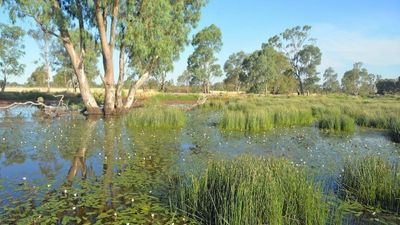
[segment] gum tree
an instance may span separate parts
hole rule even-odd
[[[205,3],[204,0],[184,0],[180,1],[168,0],[135,0],[131,1],[125,0],[40,0],[36,1],[14,0],[4,0],[10,9],[11,18],[23,18],[30,17],[44,30],[60,40],[69,56],[87,112],[91,114],[114,114],[131,108],[137,89],[141,87],[159,65],[171,64],[178,56],[187,42],[187,37],[190,31],[196,24],[200,16],[200,10]],[[104,110],[102,111],[92,94],[85,70],[84,60],[86,52],[85,40],[86,32],[99,37],[103,64],[103,75],[101,75],[105,93]],[[139,78],[130,88],[127,100],[123,102],[121,93],[125,78],[125,64],[133,68]],[[119,66],[118,81],[115,83],[116,71],[113,62],[113,54],[119,50]],[[74,41],[71,37],[71,30],[79,29],[80,37],[78,41]]]
[[[199,32],[194,36],[192,41],[192,45],[195,49],[193,53],[189,56],[187,69],[193,77],[192,76],[191,82],[200,83],[203,87],[204,93],[210,93],[210,81],[213,76],[217,77],[222,76],[222,71],[220,65],[216,63],[217,59],[214,54],[220,51],[222,46],[221,33],[220,29],[216,25],[212,24]]]
[[[226,74],[227,78],[224,81],[225,84],[228,84],[233,83],[235,91],[239,92],[241,83],[239,78],[241,73],[243,73],[243,62],[247,56],[243,51],[242,51],[235,53],[231,54],[226,62],[225,62],[224,66],[224,70]]]
[[[319,48],[313,44],[314,40],[315,39],[311,38],[309,33],[311,26],[306,25],[302,27],[298,26],[294,27],[290,29],[287,29],[282,33],[273,37],[268,40],[268,45],[272,46],[279,51],[283,52],[288,59],[291,65],[290,73],[297,79],[299,83],[300,93],[304,96],[304,80],[311,81],[317,80],[317,73],[316,68],[321,62],[321,58],[322,54]]]
[[[14,26],[9,26],[5,24],[0,24],[0,72],[3,76],[3,80],[0,83],[1,92],[4,92],[7,82],[8,76],[18,76],[24,72],[25,65],[19,62],[21,57],[25,54],[24,50],[24,46],[22,42],[22,39],[25,34],[21,28]]]

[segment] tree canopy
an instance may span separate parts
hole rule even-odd
[[[0,24],[0,71],[3,77],[3,79],[0,83],[1,92],[4,92],[7,82],[8,76],[17,76],[22,74],[24,70],[25,66],[24,64],[20,63],[20,58],[25,54],[24,50],[23,37],[26,33],[19,27],[15,26],[11,26],[4,24]]]
[[[302,27],[298,26],[285,30],[282,34],[271,37],[265,45],[268,45],[273,47],[284,54],[288,58],[291,65],[290,72],[293,76],[297,78],[299,83],[300,93],[304,95],[305,84],[304,86],[304,81],[307,80],[307,86],[310,86],[318,80],[316,67],[321,63],[321,58],[322,54],[319,48],[312,43],[316,40],[310,37],[309,31],[311,30],[311,26],[305,25]]]
[[[204,93],[209,93],[210,81],[212,77],[219,77],[223,75],[220,65],[216,63],[217,59],[215,53],[220,51],[222,46],[221,31],[216,25],[212,24],[199,32],[194,36],[192,41],[192,45],[195,49],[193,53],[189,56],[188,60],[188,64],[187,68],[192,76],[191,82],[196,83],[200,83],[203,87]]]

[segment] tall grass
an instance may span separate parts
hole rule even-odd
[[[224,113],[220,124],[221,128],[226,130],[241,131],[255,131],[253,132],[271,130],[274,125],[274,120],[273,116],[267,112],[263,111],[256,111],[250,112],[234,111],[228,110],[224,112]]]
[[[148,128],[152,129],[159,128],[179,128],[184,126],[186,122],[186,117],[185,113],[181,110],[174,108],[163,107],[148,107],[135,109],[127,115],[126,120],[128,127],[133,128]]]
[[[379,208],[392,211],[396,213],[400,213],[400,167],[380,157],[372,157],[370,156],[359,159],[346,162],[344,168],[341,178],[340,183],[344,197],[349,200],[354,200],[362,204],[370,207]]]
[[[281,110],[264,110],[248,110],[244,111],[238,110],[224,110],[220,123],[220,127],[225,130],[244,131],[256,132],[259,131],[266,131],[270,130],[275,127],[289,127],[299,125],[308,125],[313,123],[314,119],[312,116],[311,111],[305,110],[290,109],[285,111]]]
[[[320,187],[312,181],[307,178],[304,171],[285,160],[277,159],[267,159],[248,156],[226,161],[210,161],[203,173],[190,176],[190,180],[184,176],[175,180],[171,201],[176,210],[183,212],[202,223],[215,225],[224,224],[236,225],[249,224],[303,224],[307,225],[318,224],[326,224],[328,219],[328,205],[325,201]]]
[[[338,133],[342,132],[347,133],[353,133],[355,130],[355,124],[354,120],[350,117],[346,115],[327,115],[322,117],[320,121],[319,120],[318,127],[321,129],[329,132]]]
[[[390,131],[390,135],[393,141],[399,143],[400,143],[400,119],[398,118],[392,118],[389,123]]]

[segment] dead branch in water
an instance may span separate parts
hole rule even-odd
[[[197,101],[196,103],[191,106],[185,109],[187,110],[191,110],[199,106],[204,104],[207,100],[207,96],[205,95],[201,96],[200,96]]]
[[[60,97],[60,99],[57,105],[58,106],[52,106],[44,104],[44,101],[42,97],[39,97],[36,102],[31,101],[21,102],[15,102],[9,105],[4,107],[0,107],[0,109],[6,110],[25,105],[30,106],[36,106],[40,108],[47,115],[51,117],[54,117],[64,113],[68,111],[68,107],[63,101],[64,95],[52,95],[55,97]]]

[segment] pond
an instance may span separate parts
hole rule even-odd
[[[128,130],[124,124],[124,118],[105,119],[99,118],[86,118],[80,115],[62,117],[54,119],[47,119],[35,116],[35,109],[21,107],[8,111],[0,111],[0,192],[3,216],[1,223],[34,223],[47,216],[45,223],[52,224],[56,223],[71,224],[81,223],[116,224],[185,224],[190,223],[187,218],[171,213],[168,209],[168,181],[173,179],[175,171],[199,169],[210,158],[229,158],[244,154],[281,157],[287,158],[295,164],[305,168],[318,180],[323,181],[326,193],[335,190],[335,180],[342,169],[345,160],[366,155],[379,155],[394,161],[400,161],[400,145],[391,142],[383,130],[364,129],[358,128],[355,134],[343,136],[324,134],[314,126],[275,129],[269,132],[259,133],[225,132],[217,128],[216,124],[221,114],[217,111],[208,111],[196,110],[187,112],[188,121],[183,129],[153,130]],[[380,224],[379,219],[394,224],[400,220],[386,219],[382,217],[377,219],[349,217],[348,224]]]

